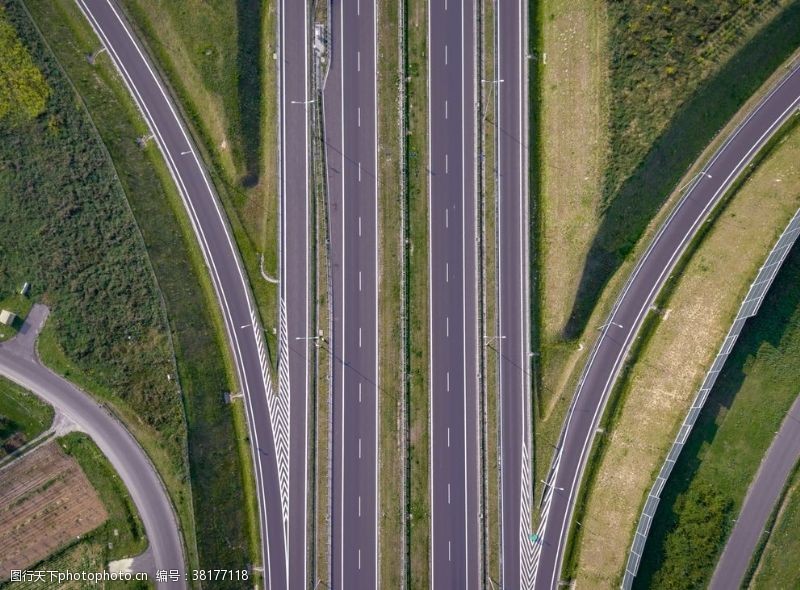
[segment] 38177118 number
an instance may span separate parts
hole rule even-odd
[[[191,581],[246,581],[250,579],[250,572],[246,569],[237,570],[225,569],[192,569],[190,575]]]

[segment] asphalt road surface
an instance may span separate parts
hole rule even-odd
[[[769,448],[754,480],[751,484],[732,532],[717,566],[710,585],[711,590],[724,590],[732,588],[739,588],[750,563],[754,551],[765,532],[767,522],[774,509],[789,478],[800,457],[800,396],[798,396],[788,413],[781,427]]]
[[[176,516],[169,498],[155,469],[146,454],[126,428],[108,411],[85,393],[41,364],[35,353],[35,340],[47,317],[47,307],[35,304],[16,338],[0,344],[0,374],[36,394],[88,434],[113,465],[129,492],[141,518],[154,559],[156,569],[186,571],[182,541]],[[179,582],[157,583],[158,588],[187,588],[182,578]]]
[[[333,451],[331,509],[332,513],[331,563],[332,567],[331,587],[340,590],[378,588],[378,466],[377,462],[379,394],[378,353],[378,188],[377,165],[376,0],[334,0],[331,5],[329,50],[330,68],[324,90],[324,116],[326,151],[333,313],[332,355],[333,361]]]
[[[533,581],[532,548],[527,536],[533,532],[531,518],[531,373],[529,309],[529,243],[527,103],[527,20],[526,3],[521,0],[499,0],[496,5],[497,33],[496,38],[497,80],[492,82],[497,93],[497,121],[496,136],[498,207],[498,334],[492,345],[497,351],[501,408],[500,426],[501,446],[501,520],[502,586],[510,588],[531,588]]]
[[[287,588],[288,553],[285,542],[288,517],[287,441],[273,436],[273,424],[279,437],[287,431],[286,405],[277,404],[270,418],[270,405],[275,403],[269,377],[263,334],[247,280],[231,233],[206,171],[169,95],[117,6],[110,0],[77,0],[80,6],[124,80],[145,118],[179,191],[200,246],[221,308],[230,348],[246,408],[256,483],[265,585],[271,588]],[[201,567],[214,567],[214,564],[200,564]]]
[[[432,587],[438,589],[468,589],[481,587],[481,564],[479,497],[478,357],[477,298],[478,272],[477,268],[476,105],[477,100],[475,46],[475,5],[473,1],[433,0],[428,4],[429,230],[430,347],[431,559]]]
[[[789,118],[795,114],[800,103],[800,70],[794,68],[749,115],[736,129],[689,187],[685,196],[663,225],[634,271],[618,300],[591,354],[566,420],[560,447],[556,453],[554,471],[545,494],[543,517],[539,530],[541,537],[537,545],[536,589],[557,589],[572,514],[582,475],[602,411],[625,356],[657,294],[686,246],[697,232],[710,211],[773,133]]]
[[[309,439],[310,347],[314,345],[312,338],[310,290],[310,162],[311,154],[309,116],[312,109],[309,80],[309,2],[281,0],[279,9],[280,19],[280,143],[281,178],[280,187],[280,306],[281,320],[279,328],[279,389],[289,398],[290,426],[289,515],[288,538],[289,562],[289,587],[293,589],[308,588],[308,526],[309,498],[308,473]]]

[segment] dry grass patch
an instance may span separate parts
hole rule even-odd
[[[3,549],[0,561],[0,579],[9,578],[12,569],[23,570],[46,557],[58,549],[100,526],[107,519],[108,515],[104,505],[76,461],[65,454],[55,442],[50,442],[16,460],[0,472],[0,545]]]
[[[706,371],[717,351],[745,293],[778,235],[800,204],[800,195],[796,188],[800,180],[800,131],[794,130],[755,172],[721,214],[678,278],[665,309],[660,311],[650,337],[622,386],[623,401],[613,423],[589,493],[588,501],[580,520],[576,577],[578,587],[611,588],[617,585],[645,494]]]
[[[552,0],[543,4],[541,17],[541,59],[547,61],[540,69],[541,127],[541,226],[542,318],[543,344],[559,341],[573,302],[587,254],[599,223],[602,194],[602,172],[607,150],[607,95],[608,73],[606,4],[599,0]]]

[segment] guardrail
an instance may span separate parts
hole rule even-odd
[[[629,590],[637,573],[652,521],[658,507],[663,489],[716,380],[724,365],[747,320],[757,314],[765,296],[782,265],[788,253],[800,235],[800,209],[798,209],[773,248],[751,286],[728,333],[687,414],[645,502],[629,554],[621,587],[625,590]]]

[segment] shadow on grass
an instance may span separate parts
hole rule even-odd
[[[263,6],[261,0],[237,0],[238,43],[237,62],[237,81],[239,120],[245,170],[245,174],[241,181],[243,187],[249,188],[258,184],[261,172],[262,84],[262,16]]]
[[[597,302],[597,294],[601,292],[629,254],[682,176],[718,132],[765,81],[795,50],[800,40],[800,2],[795,2],[733,56],[721,70],[698,90],[679,111],[634,173],[611,199],[590,249],[570,316],[562,332],[565,340],[573,340],[582,333]]]
[[[661,501],[653,521],[634,587],[644,589],[651,587],[654,576],[664,563],[664,548],[668,536],[678,523],[680,515],[675,511],[677,499],[687,490],[694,479],[703,459],[700,452],[713,442],[719,429],[718,416],[730,408],[744,381],[748,364],[765,343],[778,348],[791,319],[800,309],[800,289],[795,288],[800,280],[800,247],[795,246],[786,261],[764,302],[760,314],[746,324],[708,399],[663,491]]]

